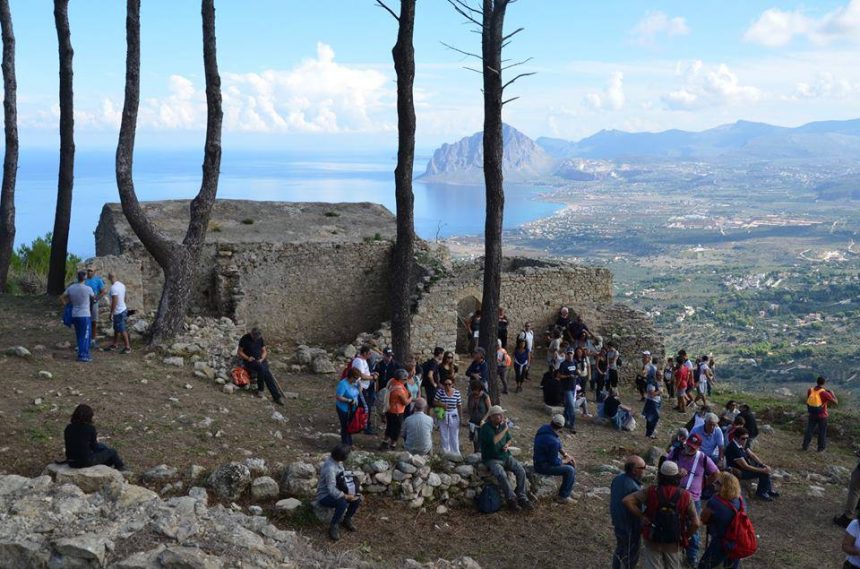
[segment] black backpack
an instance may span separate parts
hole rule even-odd
[[[683,493],[680,490],[675,492],[672,497],[667,499],[664,492],[657,488],[652,488],[652,491],[656,493],[657,507],[651,522],[650,536],[649,538],[651,542],[663,544],[680,544],[682,536],[681,517],[677,507],[680,498]]]
[[[502,508],[502,498],[497,487],[492,484],[485,484],[481,492],[476,499],[477,508],[482,513],[489,514],[497,512]]]
[[[352,495],[356,495],[360,494],[360,485],[356,477],[349,471],[343,471],[336,474],[335,484],[337,489],[346,494]]]

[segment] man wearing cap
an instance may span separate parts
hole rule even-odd
[[[718,427],[719,419],[715,413],[709,413],[704,417],[705,421],[701,426],[695,427],[690,431],[691,436],[695,434],[699,435],[702,441],[700,450],[713,460],[718,464],[722,463],[725,450],[725,441],[723,431]]]
[[[641,539],[641,523],[638,518],[629,512],[623,503],[624,498],[641,490],[641,481],[647,465],[642,458],[636,455],[630,455],[625,459],[624,471],[613,479],[610,490],[610,512],[616,539],[616,546],[612,563],[612,569],[635,569],[638,563]]]
[[[625,497],[623,501],[629,512],[639,519],[643,528],[642,533],[645,543],[643,557],[646,569],[676,569],[681,567],[682,557],[682,547],[686,546],[689,536],[695,532],[701,524],[690,494],[679,486],[681,477],[678,466],[675,462],[667,460],[661,465],[658,475],[657,484]]]
[[[412,398],[404,383],[409,375],[406,369],[401,368],[396,371],[394,376],[388,383],[388,388],[386,412],[386,427],[383,441],[380,446],[380,450],[392,450],[396,448],[396,444],[401,432],[404,419],[404,414],[407,406],[412,402]]]
[[[95,295],[94,290],[85,284],[86,271],[77,271],[77,283],[69,286],[60,298],[64,304],[72,303],[72,318],[76,336],[77,350],[77,360],[81,362],[91,362],[90,350],[91,332],[91,303]]]
[[[95,348],[96,344],[95,338],[96,336],[98,317],[98,306],[101,299],[104,295],[105,288],[106,286],[102,278],[98,275],[95,266],[88,266],[86,270],[86,278],[84,283],[92,289],[95,295],[92,300],[91,305],[91,346]]]
[[[476,347],[472,353],[473,360],[465,372],[466,377],[470,380],[475,379],[479,380],[483,385],[486,392],[489,392],[489,375],[488,366],[486,360],[486,353],[484,349],[480,347]]]
[[[524,467],[512,457],[510,450],[512,439],[504,414],[505,410],[500,406],[496,405],[489,408],[488,419],[480,429],[479,437],[482,459],[484,463],[496,478],[500,489],[505,494],[510,508],[514,511],[519,511],[523,508],[532,509],[533,505],[528,499],[525,486],[526,482],[526,473]],[[507,477],[507,471],[513,472],[516,478],[516,488],[512,489]]]
[[[285,404],[283,395],[268,366],[268,351],[260,329],[254,326],[250,332],[244,335],[240,340],[237,354],[244,367],[257,376],[257,398],[264,398],[264,388],[268,388],[275,403],[282,406]]]
[[[534,469],[537,474],[548,476],[562,476],[562,481],[556,501],[561,504],[569,504],[574,501],[570,496],[575,482],[576,466],[575,459],[563,450],[559,435],[565,424],[565,420],[562,414],[556,414],[551,417],[551,422],[540,427],[535,437],[534,444],[533,459]]]
[[[697,513],[701,513],[701,500],[703,489],[711,485],[714,477],[719,470],[714,462],[700,450],[702,442],[700,435],[694,434],[689,436],[682,447],[674,450],[667,458],[678,465],[681,477],[680,486],[689,492],[696,508]],[[697,531],[691,537],[686,552],[688,563],[695,568],[698,559],[698,554],[700,546],[700,537]]]

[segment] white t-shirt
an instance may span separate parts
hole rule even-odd
[[[116,315],[121,314],[127,310],[125,302],[126,288],[124,284],[118,281],[112,283],[110,290],[110,297],[116,297],[116,304],[112,315]]]
[[[850,523],[846,529],[847,533],[854,538],[854,547],[860,548],[860,522],[856,519]],[[857,567],[860,567],[860,555],[848,555],[846,558],[851,564]]]
[[[708,365],[702,362],[699,367],[699,373],[698,382],[708,382],[708,376],[707,372],[711,370]]]
[[[90,307],[92,298],[94,298],[95,294],[92,288],[82,283],[76,283],[69,286],[65,291],[73,307],[71,316],[76,318],[83,317],[91,317],[91,312]]]
[[[369,366],[366,360],[360,357],[355,357],[352,362],[352,367],[357,369],[361,372],[362,376],[366,376],[370,375],[370,371]],[[365,390],[369,388],[370,380],[366,379],[361,379],[359,383],[360,383],[361,388]]]
[[[518,339],[525,340],[526,348],[529,352],[533,352],[534,336],[534,332],[531,330],[525,331],[527,330],[523,330],[518,334]]]

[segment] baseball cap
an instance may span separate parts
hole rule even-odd
[[[664,461],[660,468],[660,474],[667,476],[676,476],[679,474],[679,470],[678,466],[675,462],[671,461]]]
[[[488,417],[505,413],[505,411],[502,407],[498,405],[491,406],[488,412]]]
[[[386,347],[382,350],[382,354],[387,356],[388,355],[393,355],[393,351],[390,347]]]
[[[560,414],[554,414],[551,419],[551,423],[556,426],[560,427],[564,427],[565,423],[564,415]]]
[[[646,350],[642,352],[642,355],[646,356],[650,356],[652,355],[650,351]]]
[[[692,447],[690,448],[698,449],[701,447],[702,441],[701,436],[697,434],[692,434],[685,440],[685,445]]]
[[[566,349],[566,353],[570,354],[575,353],[575,349],[573,347],[569,347]]]

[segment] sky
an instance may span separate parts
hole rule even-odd
[[[814,120],[860,118],[860,0],[767,1],[747,0],[650,1],[632,0],[519,0],[507,9],[506,32],[524,27],[504,53],[511,63],[529,60],[505,72],[506,80],[521,72],[537,72],[512,84],[505,96],[520,98],[505,106],[504,120],[532,137],[548,136],[577,140],[603,129],[650,131],[672,129],[700,130],[743,119],[795,127]],[[224,148],[290,148],[308,150],[358,150],[396,147],[395,77],[390,52],[396,37],[396,21],[372,0],[216,0],[218,58],[224,90]],[[141,97],[138,144],[145,148],[202,147],[205,118],[200,3],[192,0],[142,0]],[[447,43],[465,51],[480,51],[480,36],[443,0],[418,0],[415,37],[417,69],[415,85],[419,150],[478,132],[482,125],[481,75],[464,68],[477,62],[442,45]],[[74,0],[69,9],[74,50],[76,133],[78,148],[115,148],[123,100],[125,42],[124,31],[125,3],[121,0]],[[22,148],[58,146],[58,73],[56,34],[50,0],[10,0],[17,46],[19,124]],[[386,0],[397,11],[399,0]]]

